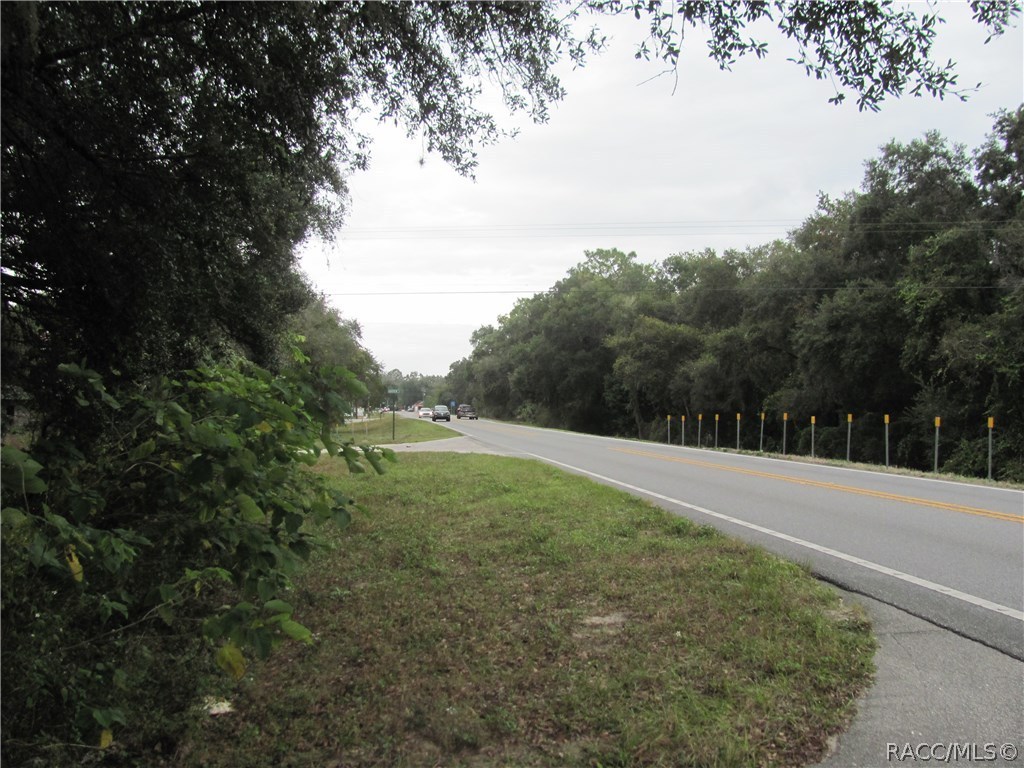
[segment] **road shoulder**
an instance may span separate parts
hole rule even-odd
[[[1024,670],[1024,662],[870,598],[841,591],[845,601],[861,604],[870,616],[879,645],[875,660],[877,668],[875,683],[858,701],[858,711],[849,729],[839,737],[836,749],[818,768],[872,768],[933,762],[1018,766],[1024,766]],[[1018,753],[1015,760],[1007,760],[1000,749]],[[951,751],[964,750],[967,754],[945,756]]]

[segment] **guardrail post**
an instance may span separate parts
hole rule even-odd
[[[890,415],[885,413],[884,418],[885,442],[885,465],[887,469],[890,464],[889,441],[889,433]]]
[[[988,469],[987,476],[990,481],[992,477],[993,441],[994,417],[988,417],[987,423],[988,429]]]

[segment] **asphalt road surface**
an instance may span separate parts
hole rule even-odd
[[[822,579],[890,605],[1024,661],[1024,491],[720,452],[599,437],[485,421],[452,420],[451,428],[494,452],[537,459],[647,498],[669,510],[805,564]]]

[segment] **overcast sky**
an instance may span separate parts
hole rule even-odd
[[[841,107],[827,103],[835,91],[828,82],[814,81],[786,59],[795,52],[785,41],[770,35],[768,59],[742,58],[730,72],[721,72],[707,56],[704,42],[691,35],[681,57],[678,78],[655,77],[663,68],[632,57],[645,28],[631,19],[596,19],[611,45],[580,70],[560,70],[567,98],[552,108],[549,123],[538,125],[506,117],[503,126],[522,126],[518,136],[481,151],[475,182],[460,176],[436,156],[423,156],[420,142],[389,126],[375,128],[370,169],[350,177],[351,206],[341,236],[333,243],[310,242],[303,252],[300,265],[333,306],[362,325],[364,345],[387,370],[445,375],[452,363],[471,354],[470,333],[508,313],[517,300],[548,289],[595,248],[617,248],[654,264],[675,253],[704,249],[741,249],[783,237],[814,212],[819,191],[835,197],[860,188],[866,161],[879,157],[879,148],[891,140],[908,143],[932,129],[973,151],[991,131],[994,111],[1017,108],[1024,100],[1024,37],[1019,19],[1009,32],[985,45],[986,34],[962,3],[941,3],[940,14],[947,18],[933,50],[937,61],[956,60],[960,86],[984,84],[967,102],[908,97],[884,102],[880,113],[858,112],[853,93]]]

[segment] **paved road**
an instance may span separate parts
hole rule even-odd
[[[870,615],[879,644],[874,685],[864,694],[850,728],[832,744],[832,753],[815,768],[890,768],[894,765],[931,762],[974,763],[996,766],[1024,766],[1024,663],[996,647],[1018,648],[1023,622],[1016,618],[1024,556],[1024,525],[1014,518],[1024,512],[1024,496],[957,484],[919,481],[766,460],[526,429],[497,423],[461,421],[451,425],[462,437],[404,446],[408,450],[473,451],[537,457],[645,495],[673,511],[716,526],[812,565],[816,572],[836,582],[848,580],[857,594],[843,594],[844,599],[861,604]],[[947,575],[939,568],[938,575],[962,586],[936,595],[936,584],[911,573],[919,561],[927,565],[944,558],[954,564]],[[877,542],[877,559],[893,555],[895,565],[847,557],[844,549],[871,548]],[[990,569],[987,547],[994,534],[1003,546],[994,547],[1010,562]],[[944,535],[958,535],[963,528],[984,532],[949,546]],[[808,523],[802,534],[780,539],[778,528]],[[839,549],[813,543],[816,531],[839,541]],[[671,468],[668,479],[651,480],[658,473],[644,464]],[[873,535],[855,531],[858,520],[872,527]],[[655,483],[669,492],[642,490],[641,484]],[[944,630],[937,620],[959,625],[952,631]],[[702,512],[692,499],[699,497],[707,505]],[[929,622],[913,616],[932,612]],[[925,546],[916,546],[916,536],[924,536]],[[983,593],[981,597],[965,592],[966,587]]]
[[[1024,491],[871,472],[531,428],[496,422],[457,420],[450,427],[472,439],[477,447],[541,460],[646,497],[675,512],[757,544],[797,562],[806,563],[821,578],[900,609],[1024,661]]]

